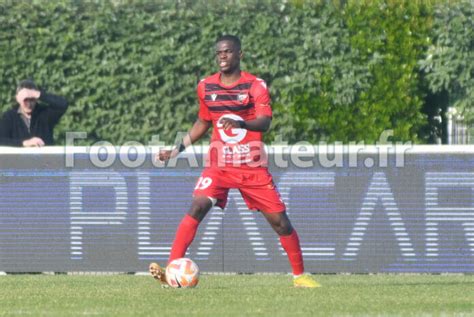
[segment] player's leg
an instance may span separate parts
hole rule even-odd
[[[193,199],[192,204],[187,214],[182,219],[177,229],[174,242],[173,242],[169,258],[168,263],[175,259],[184,257],[187,249],[194,239],[199,225],[213,205],[215,203],[209,197],[203,196],[195,196]]]
[[[175,259],[180,258],[184,256],[188,248],[194,239],[200,223],[204,218],[210,209],[215,205],[224,208],[227,201],[228,188],[222,187],[219,181],[220,171],[212,169],[205,169],[198,180],[193,193],[193,200],[190,208],[183,218],[178,226],[172,246],[169,258],[168,263]],[[156,263],[151,263],[149,269],[152,276],[166,286],[165,269]]]
[[[320,284],[315,281],[311,276],[304,274],[304,263],[298,234],[291,224],[286,212],[261,212],[274,230],[279,236],[280,243],[287,254],[288,259],[292,268],[294,279],[294,286],[299,287],[307,287],[309,288],[320,287]]]
[[[169,258],[168,263],[185,255],[187,249],[194,239],[199,225],[211,208],[216,205],[224,209],[227,199],[228,190],[222,176],[222,173],[219,169],[209,168],[204,170],[201,176],[198,180],[194,189],[193,196],[194,197],[190,208],[188,212],[183,218],[180,223],[177,230]]]
[[[216,201],[205,196],[194,196],[190,209],[185,215],[178,226],[172,246],[168,262],[169,263],[175,259],[184,257],[187,249],[194,239],[199,225]],[[167,286],[165,272],[165,268],[156,263],[150,263],[149,270],[150,274],[157,280],[161,282],[163,286]]]
[[[279,236],[280,242],[287,254],[295,278],[294,285],[300,287],[316,287],[321,286],[308,275],[304,275],[304,263],[298,235],[286,213],[286,208],[274,183],[270,174],[266,170],[257,173],[253,173],[245,177],[246,181],[239,189],[249,209],[260,210],[273,229]]]
[[[293,271],[293,275],[298,276],[304,273],[304,264],[298,235],[296,231],[292,226],[290,220],[287,215],[285,211],[280,212],[262,212],[262,213],[275,232],[278,234],[280,242],[283,248],[286,252]]]

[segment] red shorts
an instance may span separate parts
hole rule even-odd
[[[206,197],[217,199],[216,205],[223,209],[226,205],[229,189],[234,188],[238,188],[246,204],[250,210],[257,210],[270,213],[279,212],[283,212],[286,208],[274,183],[272,177],[267,169],[260,169],[247,171],[242,169],[236,170],[226,170],[215,168],[205,168],[196,184],[193,194],[195,196],[208,196]]]

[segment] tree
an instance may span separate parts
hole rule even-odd
[[[425,58],[420,61],[421,69],[427,74],[425,75],[429,88],[433,94],[440,94],[447,93],[448,97],[448,106],[456,108],[457,112],[470,124],[474,123],[474,2],[470,1],[462,1],[453,4],[447,3],[437,6],[434,17],[433,26],[433,38],[432,45],[428,48]]]

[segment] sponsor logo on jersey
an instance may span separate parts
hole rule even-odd
[[[212,94],[211,97],[212,100],[215,101],[217,97],[217,94]]]
[[[231,146],[224,146],[223,149],[223,154],[226,155],[245,155],[250,153],[250,144],[237,144],[239,145]]]
[[[218,131],[222,141],[226,143],[233,144],[234,144],[238,143],[244,139],[247,133],[247,129],[235,128],[224,130],[222,127],[221,119],[225,118],[229,118],[234,120],[241,121],[244,119],[239,116],[234,114],[225,114],[219,118],[216,125],[218,129]]]

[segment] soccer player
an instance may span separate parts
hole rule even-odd
[[[260,211],[278,235],[282,246],[286,251],[294,276],[293,283],[295,287],[305,287],[312,288],[321,286],[309,275],[304,273],[304,264],[298,236],[287,215],[285,205],[281,199],[266,166],[266,155],[261,135],[269,129],[272,118],[269,93],[265,82],[255,76],[240,69],[240,61],[242,57],[241,43],[238,37],[226,34],[216,41],[216,60],[220,71],[204,79],[198,84],[197,91],[200,105],[198,118],[189,132],[173,150],[161,150],[156,157],[161,161],[166,161],[176,156],[186,148],[201,138],[212,126],[213,130],[208,158],[208,166],[203,171],[195,186],[191,207],[178,226],[168,262],[183,257],[196,234],[199,224],[214,205],[225,208],[229,189],[235,188],[239,190],[249,209]],[[156,263],[151,263],[149,269],[154,278],[166,285],[165,270]]]

